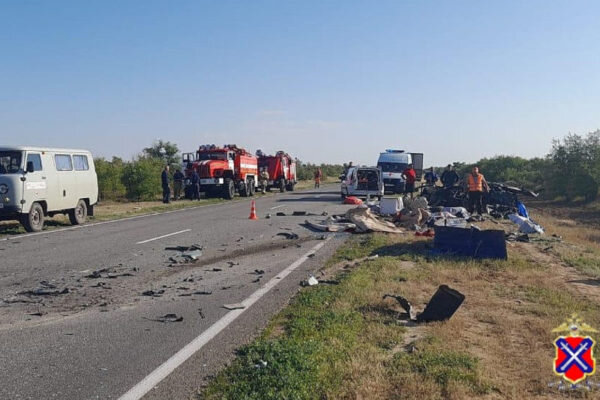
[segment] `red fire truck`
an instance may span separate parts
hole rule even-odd
[[[258,165],[257,158],[246,150],[231,144],[220,147],[213,145],[201,145],[195,155],[191,153],[182,155],[186,171],[186,176],[190,177],[193,170],[197,171],[200,178],[200,190],[208,195],[219,196],[229,199],[233,198],[236,191],[243,197],[253,196],[256,190],[258,175]]]
[[[296,182],[297,184],[296,171],[296,162],[290,155],[282,151],[277,152],[276,155],[265,155],[261,150],[257,151],[259,170],[260,172],[264,169],[269,173],[269,179],[265,189],[277,188],[283,193],[286,189],[293,192]]]

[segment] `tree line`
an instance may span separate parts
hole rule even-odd
[[[592,201],[597,198],[600,181],[600,130],[583,135],[569,134],[565,138],[552,141],[551,151],[544,157],[528,159],[516,156],[499,156],[481,159],[475,163],[469,164],[458,161],[453,164],[461,177],[468,173],[473,165],[478,165],[488,181],[507,183],[540,192],[545,198],[552,199],[561,198],[567,201],[581,200]],[[165,164],[171,165],[171,172],[181,167],[181,158],[176,144],[159,140],[144,150],[130,162],[114,156],[111,161],[100,157],[95,160],[101,200],[155,200],[161,194],[160,173]],[[306,163],[297,159],[297,180],[313,180],[315,169],[321,168],[324,178],[331,177],[337,178],[344,170],[344,165]],[[444,167],[437,167],[436,172],[441,173]]]
[[[592,201],[597,198],[600,181],[600,130],[583,135],[571,134],[562,139],[553,140],[551,151],[544,157],[527,159],[516,156],[497,156],[490,158],[484,158],[472,164],[457,162],[453,163],[460,176],[468,173],[474,165],[478,165],[488,181],[511,184],[540,192],[545,199],[563,199],[569,202],[576,200]],[[444,167],[440,167],[435,170],[441,174]]]

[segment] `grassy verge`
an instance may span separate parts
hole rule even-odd
[[[586,278],[582,272],[565,267],[560,250],[544,251],[548,243],[510,244],[508,261],[475,261],[467,259],[433,258],[428,253],[430,241],[411,236],[371,235],[353,236],[323,268],[340,281],[339,285],[321,285],[303,289],[288,306],[272,320],[269,326],[257,340],[241,349],[233,363],[196,396],[200,399],[453,399],[475,398],[490,399],[556,398],[561,395],[547,385],[558,380],[552,371],[554,329],[575,311],[594,327],[600,327],[600,296],[591,288],[573,284],[571,279]],[[447,322],[415,325],[399,319],[401,310],[393,300],[381,298],[385,293],[398,294],[408,297],[417,309],[422,309],[439,284],[447,284],[465,294],[467,299],[455,316]],[[378,253],[379,258],[354,266],[347,261]],[[593,398],[594,393],[576,393],[577,398]],[[578,233],[558,228],[558,233],[568,236]],[[545,219],[552,231],[556,221]]]

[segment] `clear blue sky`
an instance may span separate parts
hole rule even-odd
[[[33,144],[90,148],[96,155],[131,157],[158,137],[178,143],[181,150],[193,151],[200,143],[236,143],[252,150],[286,150],[307,161],[376,163],[377,153],[389,147],[426,152],[426,164],[440,165],[454,160],[469,161],[498,154],[541,156],[550,149],[552,139],[572,133],[585,133],[600,128],[600,2],[596,1],[264,1],[99,1],[4,1],[0,3],[0,143]]]

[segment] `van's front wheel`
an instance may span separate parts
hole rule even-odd
[[[42,231],[44,224],[44,220],[45,220],[43,207],[38,203],[33,203],[29,213],[22,216],[21,221],[27,232],[38,232]]]
[[[69,219],[72,225],[79,225],[85,223],[87,218],[88,211],[86,202],[83,200],[79,200],[75,208],[69,211],[68,216],[69,214]]]

